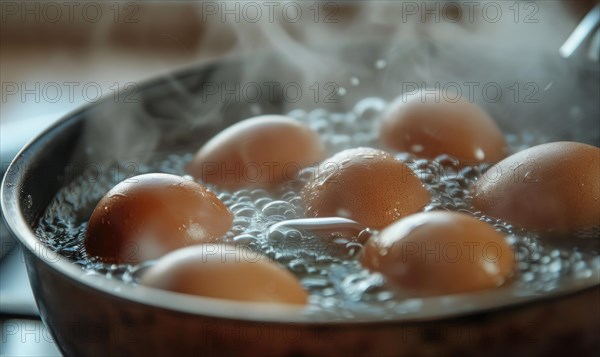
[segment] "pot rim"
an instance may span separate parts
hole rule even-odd
[[[288,323],[305,325],[322,324],[351,325],[369,323],[411,323],[423,321],[436,321],[513,307],[585,292],[600,286],[600,270],[594,268],[590,277],[583,279],[569,279],[558,289],[542,294],[538,292],[516,289],[510,285],[490,290],[464,294],[409,299],[400,305],[406,305],[406,310],[393,316],[376,316],[372,313],[358,313],[352,319],[330,316],[324,316],[310,312],[305,308],[268,303],[236,302],[212,298],[192,296],[124,283],[88,273],[65,257],[59,255],[39,241],[22,213],[23,202],[19,202],[19,194],[29,169],[19,170],[15,168],[28,168],[31,160],[40,154],[45,143],[60,135],[63,127],[85,120],[85,113],[111,99],[111,93],[96,102],[87,104],[65,115],[26,144],[17,154],[7,169],[0,188],[1,209],[10,231],[25,248],[46,266],[67,277],[74,283],[85,288],[99,291],[112,297],[153,307],[177,312],[222,319],[239,320],[256,323]],[[165,78],[177,77],[193,71],[201,71],[211,66],[222,66],[230,60],[230,55],[193,65],[187,65],[141,82],[139,86],[141,91],[165,83]]]

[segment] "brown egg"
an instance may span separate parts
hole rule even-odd
[[[473,206],[478,210],[489,216],[501,219],[518,226],[537,231],[546,231],[563,232],[581,230],[600,226],[600,149],[594,146],[573,142],[553,142],[529,148],[507,158],[491,168],[479,179],[474,188]]]
[[[182,293],[207,297],[252,302],[298,304],[307,304],[307,293],[291,273],[272,262],[265,256],[240,247],[214,244],[204,244],[177,250],[166,255],[144,273],[139,284]]]
[[[418,296],[431,296],[461,293],[498,287],[504,283],[512,276],[515,266],[514,253],[501,234],[491,226],[468,215],[454,212],[436,211],[408,216],[387,227],[378,235],[371,238],[363,249],[362,264],[370,270],[380,272],[392,283],[407,293]]]
[[[386,152],[370,148],[356,148],[343,151],[324,161],[319,166],[317,176],[303,188],[301,195],[306,208],[306,217],[331,217],[338,216],[352,219],[370,228],[382,228],[402,217],[420,210],[429,203],[430,199],[429,193],[410,168]]]
[[[480,108],[464,99],[452,101],[444,93],[438,92],[437,98],[429,92],[418,93],[406,96],[401,96],[392,103],[383,118],[380,127],[380,137],[383,144],[388,147],[403,152],[410,152],[419,157],[431,159],[443,154],[447,154],[459,159],[461,165],[477,164],[483,162],[497,162],[506,156],[506,144],[502,133],[492,118]]]
[[[198,183],[174,175],[153,173],[132,177],[116,185],[98,203],[91,216],[85,239],[85,246],[90,256],[94,256],[105,262],[114,263],[138,263],[145,260],[157,258],[168,252],[191,244],[215,242],[230,229],[233,219],[232,213],[228,209],[214,194]]]
[[[318,163],[324,158],[325,150],[317,134],[301,123],[291,118],[275,115],[265,115],[242,121],[226,129],[214,137],[201,148],[187,168],[190,174],[204,182],[209,183],[231,190],[243,188],[269,188],[288,180],[296,179],[301,168]]]

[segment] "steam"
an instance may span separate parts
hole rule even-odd
[[[186,16],[193,12],[200,24],[202,36],[185,51],[198,58],[221,58],[224,63],[236,58],[243,58],[233,66],[214,67],[206,77],[182,82],[169,74],[166,89],[172,94],[150,98],[138,92],[139,101],[96,113],[97,118],[88,125],[84,139],[94,160],[120,160],[128,157],[133,152],[150,154],[165,141],[189,140],[190,132],[197,133],[189,148],[200,147],[207,138],[221,128],[243,118],[275,110],[282,114],[298,108],[308,110],[319,108],[347,112],[362,98],[377,96],[390,100],[414,86],[433,88],[454,83],[462,90],[469,90],[469,83],[479,83],[478,87],[463,95],[487,109],[506,132],[519,134],[524,129],[544,132],[548,140],[572,139],[581,134],[579,127],[587,126],[589,132],[584,140],[598,145],[598,103],[598,85],[581,73],[595,65],[576,59],[566,61],[558,56],[558,49],[579,21],[565,9],[565,2],[425,2],[403,1],[341,2],[309,2],[285,1],[280,3],[238,2],[239,16],[223,15],[223,10],[235,8],[232,2],[201,2],[194,5],[186,4]],[[482,87],[490,83],[502,89],[502,98],[487,101]],[[286,84],[288,89],[301,88],[299,99],[282,92]],[[243,6],[255,6],[263,11],[257,22],[253,12]],[[273,98],[265,83],[279,83]],[[228,95],[227,91],[242,91],[236,95]],[[268,16],[269,6],[273,7],[273,17]],[[293,13],[292,9],[300,9],[302,14]]]

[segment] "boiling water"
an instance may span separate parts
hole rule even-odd
[[[234,192],[224,192],[209,186],[234,214],[233,228],[226,234],[225,241],[245,246],[265,254],[293,272],[310,293],[308,314],[330,315],[334,318],[352,318],[357,315],[373,314],[382,318],[391,318],[419,308],[419,304],[407,304],[407,295],[387,284],[383,276],[362,268],[357,258],[362,246],[355,240],[324,240],[314,233],[293,229],[269,232],[269,227],[286,220],[302,218],[304,209],[298,193],[304,182],[311,178],[313,168],[307,168],[301,172],[297,180],[286,184],[277,194],[270,194],[263,190],[241,190]],[[515,291],[534,293],[550,292],[560,288],[563,281],[588,278],[600,268],[600,258],[596,251],[574,247],[555,247],[548,243],[542,244],[534,234],[515,229],[506,223],[472,211],[470,187],[485,170],[486,166],[459,169],[456,160],[448,156],[441,156],[433,160],[418,159],[404,153],[398,153],[397,157],[407,163],[423,182],[431,193],[431,202],[424,210],[448,210],[465,212],[491,224],[506,235],[507,241],[513,246],[518,262],[516,275],[511,285]],[[107,265],[90,258],[87,254],[83,243],[88,219],[98,200],[111,188],[126,177],[114,173],[121,171],[108,170],[92,180],[82,175],[58,193],[39,222],[36,232],[41,241],[59,253],[69,258],[91,274],[134,284],[140,271],[154,262],[144,262],[138,265]],[[309,112],[294,110],[288,115],[305,123],[319,133],[332,154],[344,149],[362,146],[377,147],[377,120],[388,103],[378,98],[366,98],[355,105],[352,111],[345,113],[333,113],[320,109]],[[192,157],[192,153],[183,155],[172,155],[152,163],[138,167],[136,174],[158,172],[185,175],[184,166]],[[544,138],[520,133],[506,135],[513,152],[548,141]]]

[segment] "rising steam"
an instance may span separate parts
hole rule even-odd
[[[131,152],[151,153],[166,140],[183,140],[192,131],[198,136],[191,149],[197,148],[216,130],[245,117],[271,111],[286,113],[293,109],[325,108],[338,111],[349,111],[361,98],[377,96],[389,100],[408,90],[449,86],[460,91],[489,111],[507,133],[520,133],[523,128],[544,133],[548,140],[572,139],[581,134],[581,127],[588,126],[584,140],[598,145],[598,105],[592,98],[598,98],[598,85],[585,74],[593,65],[581,59],[564,60],[558,56],[558,49],[579,20],[565,12],[564,2],[479,2],[425,2],[403,1],[341,2],[303,2],[283,1],[274,6],[272,2],[238,2],[217,2],[186,4],[186,17],[195,16],[202,34],[197,42],[185,51],[198,58],[220,57],[225,64],[233,58],[243,58],[231,65],[213,67],[202,80],[181,81],[171,75],[165,87],[169,95],[152,99],[143,93],[137,93],[137,102],[96,111],[83,139],[91,158],[100,161],[126,158]],[[495,88],[502,89],[502,97],[490,99]],[[263,11],[258,20],[250,5]],[[302,93],[296,98],[293,94],[299,87]],[[273,17],[268,16],[269,7],[273,7]]]

